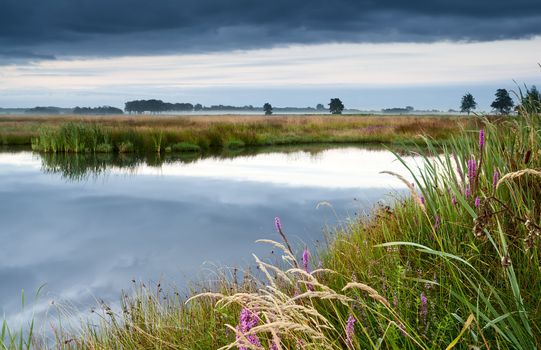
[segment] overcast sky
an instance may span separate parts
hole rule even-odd
[[[481,108],[487,110],[496,88],[516,89],[515,81],[532,85],[541,82],[541,16],[541,0],[502,1],[438,0],[347,0],[337,1],[315,0],[275,0],[266,2],[254,0],[0,0],[0,107],[45,105],[74,106],[112,105],[121,107],[126,100],[140,98],[160,98],[168,101],[210,104],[259,105],[267,101],[277,106],[314,106],[318,103],[328,103],[329,97],[341,97],[347,107],[367,109],[409,105],[425,109],[457,108],[461,95],[468,90],[476,96]]]

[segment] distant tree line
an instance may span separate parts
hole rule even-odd
[[[104,106],[92,108],[93,107],[78,107],[78,106],[73,109],[73,113],[76,114],[90,115],[97,114],[123,114],[122,110],[118,108],[110,106]]]
[[[240,106],[224,105],[220,105],[222,104],[218,105],[213,105],[208,107],[206,106],[202,106],[200,110],[209,111],[257,111],[261,111],[261,108],[255,107],[251,105]]]
[[[384,113],[393,114],[397,114],[410,113],[414,111],[414,107],[410,106],[405,106],[407,107],[399,107],[387,108],[380,110]]]
[[[156,113],[182,111],[244,111],[265,112],[267,115],[269,111],[268,107],[255,107],[252,105],[238,106],[218,104],[220,105],[203,106],[201,103],[194,104],[188,103],[170,103],[155,99],[148,100],[139,100],[129,101],[125,103],[125,111],[129,113]],[[324,111],[326,110],[323,104],[317,104],[317,107],[290,107],[274,108],[275,110],[282,111]],[[272,114],[273,107],[269,103],[270,109],[270,113]]]
[[[190,103],[170,103],[164,102],[161,100],[151,99],[149,100],[140,100],[130,101],[125,103],[125,111],[129,113],[145,113],[143,112],[157,113],[171,111],[194,111],[194,105]]]
[[[38,106],[33,108],[25,110],[25,113],[34,114],[60,114],[63,110],[63,109],[59,107],[49,106]]]

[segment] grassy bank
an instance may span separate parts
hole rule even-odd
[[[431,142],[420,147],[431,150],[432,158],[427,154],[423,170],[411,169],[416,176],[411,195],[391,208],[376,208],[370,217],[359,219],[338,231],[328,249],[320,253],[292,249],[287,242],[287,222],[274,221],[280,243],[264,242],[283,252],[283,260],[257,262],[259,269],[253,273],[224,272],[219,279],[195,287],[188,294],[163,292],[160,286],[135,285],[132,292],[122,297],[119,311],[100,304],[98,324],[82,322],[77,329],[57,329],[54,349],[216,349],[221,347],[247,349],[447,349],[453,348],[494,349],[533,349],[541,347],[541,271],[540,267],[541,213],[541,116],[525,114],[519,118],[499,122],[496,126],[487,120],[481,129],[466,129],[444,146],[444,151],[436,150]],[[395,177],[401,182],[399,174],[381,174]]]
[[[188,117],[145,116],[101,117],[81,117],[67,116],[57,117],[43,116],[31,117],[14,116],[0,118],[0,143],[7,145],[31,145],[37,151],[56,153],[60,152],[81,153],[182,153],[206,151],[212,149],[236,149],[248,146],[260,146],[317,143],[383,143],[387,144],[410,143],[420,140],[421,135],[426,135],[442,143],[458,133],[459,127],[471,122],[472,118],[446,117],[384,116],[274,116],[270,117],[252,116]]]

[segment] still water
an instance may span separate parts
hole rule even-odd
[[[311,148],[273,150],[206,157],[141,159],[115,156],[43,156],[29,152],[0,152],[0,313],[11,319],[21,318],[21,289],[31,296],[40,286],[45,285],[38,301],[33,306],[37,313],[45,311],[52,302],[69,304],[86,311],[97,299],[117,300],[121,290],[129,288],[132,280],[161,282],[182,287],[205,271],[212,271],[214,265],[245,266],[252,262],[251,252],[261,257],[270,257],[271,247],[255,243],[260,238],[279,239],[273,228],[274,217],[279,215],[289,239],[298,247],[310,246],[312,250],[322,245],[331,228],[345,223],[366,212],[378,202],[392,203],[395,198],[405,193],[403,185],[394,178],[378,172],[388,170],[406,174],[405,170],[391,152],[353,147],[325,148]],[[321,201],[331,204],[317,206]]]

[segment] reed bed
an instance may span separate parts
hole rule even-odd
[[[88,117],[64,116],[60,117],[0,117],[0,142],[5,145],[31,144],[34,150],[42,152],[97,153],[144,153],[195,152],[213,149],[236,149],[248,146],[258,146],[321,143],[384,143],[388,144],[409,143],[419,141],[421,134],[427,135],[440,142],[444,142],[459,130],[458,126],[473,122],[472,118],[447,117],[335,116],[275,116],[271,117],[251,116],[187,117],[142,116]]]
[[[28,342],[36,346],[64,349],[451,349],[535,349],[541,347],[541,281],[540,256],[541,232],[541,116],[523,110],[518,118],[497,121],[483,120],[479,128],[466,126],[441,149],[429,135],[418,145],[424,164],[420,169],[404,168],[414,179],[409,197],[399,199],[393,207],[376,207],[371,215],[353,221],[336,231],[328,248],[318,254],[307,250],[295,251],[287,240],[287,225],[276,218],[274,224],[281,242],[263,241],[283,253],[277,261],[263,261],[254,256],[258,270],[254,273],[232,270],[184,294],[163,292],[160,286],[135,285],[133,291],[122,296],[120,311],[102,304],[98,324],[82,320],[78,327],[57,331],[52,345],[44,345],[35,338]],[[394,176],[402,174],[385,173],[380,176]]]

